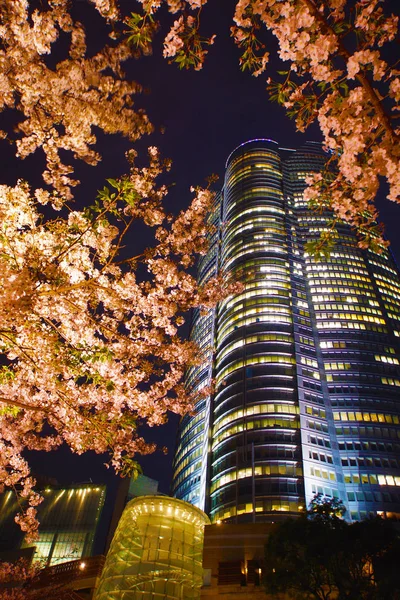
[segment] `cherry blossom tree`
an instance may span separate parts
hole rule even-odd
[[[83,26],[70,17],[67,0],[48,0],[35,10],[27,0],[4,0],[0,17],[0,88],[2,92],[0,110],[16,110],[20,116],[15,135],[3,131],[3,136],[15,145],[20,159],[42,148],[46,158],[45,182],[48,188],[31,190],[28,182],[18,181],[14,187],[0,184],[0,355],[0,490],[12,487],[20,500],[21,512],[16,519],[32,540],[38,526],[35,507],[40,501],[24,450],[55,450],[64,442],[77,454],[90,450],[110,454],[110,464],[121,474],[131,474],[139,469],[134,456],[155,450],[137,433],[140,425],[158,426],[166,421],[168,411],[187,413],[195,399],[189,397],[181,383],[184,369],[199,358],[197,348],[178,334],[186,311],[195,306],[209,307],[236,287],[218,277],[202,289],[188,271],[198,254],[206,251],[206,218],[212,202],[212,193],[207,189],[193,189],[194,198],[188,209],[174,218],[164,212],[163,203],[168,188],[156,180],[171,167],[153,146],[149,148],[148,166],[138,168],[134,151],[129,152],[130,173],[118,180],[109,180],[93,205],[78,210],[72,203],[72,166],[62,163],[61,152],[68,149],[75,158],[95,165],[101,158],[93,148],[96,141],[93,126],[107,133],[120,133],[134,141],[152,130],[145,112],[132,110],[132,97],[141,87],[124,80],[120,64],[133,53],[128,40],[119,41],[88,58]],[[147,227],[154,246],[133,257],[125,246],[127,235],[138,223]],[[61,35],[70,42],[68,57],[56,64],[50,51]],[[108,21],[115,23],[119,16],[116,6],[105,0],[94,4]],[[146,52],[142,34],[141,51]]]
[[[68,217],[46,220],[41,217],[41,205],[52,201],[52,195],[44,190],[31,191],[26,183],[20,182],[14,187],[0,186],[0,276],[2,291],[0,298],[0,349],[7,362],[0,370],[0,480],[3,486],[19,488],[20,497],[29,499],[29,507],[17,517],[23,530],[32,531],[35,525],[35,505],[42,500],[33,490],[34,482],[29,474],[29,466],[22,454],[25,449],[51,451],[65,442],[78,454],[90,449],[100,453],[111,452],[111,463],[119,472],[126,473],[138,467],[132,457],[155,450],[137,432],[137,425],[144,422],[151,426],[165,423],[167,411],[182,413],[189,410],[193,399],[188,397],[181,382],[185,368],[196,359],[197,347],[179,336],[178,330],[184,321],[183,313],[195,306],[211,306],[220,296],[225,282],[216,279],[204,289],[198,288],[195,278],[186,271],[198,253],[206,250],[206,217],[213,196],[208,190],[197,190],[191,206],[173,219],[165,213],[162,204],[168,188],[156,185],[156,179],[170,164],[161,162],[156,148],[149,148],[149,166],[139,169],[133,165],[130,174],[104,188],[93,207],[70,211]],[[154,231],[155,245],[140,255],[121,258],[121,249],[128,230],[139,220]],[[137,274],[140,267],[145,272],[141,278]]]
[[[183,313],[195,306],[210,306],[231,288],[218,278],[202,290],[188,270],[197,254],[206,250],[206,218],[213,196],[208,190],[197,190],[191,206],[173,219],[165,213],[162,204],[168,188],[156,185],[156,179],[170,164],[161,162],[156,148],[149,148],[149,166],[139,169],[133,165],[130,174],[104,188],[93,207],[70,211],[68,217],[46,220],[41,217],[41,205],[52,201],[51,193],[36,189],[34,196],[26,183],[20,182],[14,187],[0,186],[0,276],[2,291],[0,298],[0,350],[7,361],[0,370],[0,480],[3,486],[20,487],[19,496],[29,498],[29,507],[17,517],[23,530],[30,532],[35,526],[35,505],[42,500],[33,490],[34,482],[30,476],[28,463],[22,455],[24,449],[51,451],[65,442],[78,454],[90,449],[100,453],[111,452],[111,463],[119,472],[127,473],[138,467],[132,456],[154,451],[154,447],[137,434],[137,425],[144,422],[151,426],[164,423],[168,412],[183,413],[190,409],[193,399],[188,397],[181,382],[185,368],[196,359],[197,347],[179,336],[178,330],[184,321]],[[121,249],[128,230],[139,220],[154,231],[155,245],[142,254],[121,259]],[[141,278],[136,274],[140,267],[145,273]]]
[[[62,584],[56,584],[40,585],[40,580],[41,568],[39,564],[31,565],[24,559],[20,559],[16,562],[8,562],[0,561],[0,600],[41,600],[45,597],[48,600],[71,600],[72,594],[71,590]]]
[[[69,0],[48,0],[40,5],[45,8],[33,10],[28,0],[3,0],[0,15],[0,111],[15,109],[20,116],[15,135],[5,131],[0,132],[1,136],[16,144],[17,155],[22,159],[39,149],[44,151],[46,159],[45,182],[54,188],[67,200],[71,198],[71,187],[79,183],[70,176],[74,167],[63,163],[59,151],[68,151],[76,158],[94,166],[101,158],[93,147],[96,141],[95,126],[107,133],[120,133],[134,141],[153,129],[143,110],[134,111],[132,97],[141,91],[140,85],[125,80],[120,65],[133,54],[127,40],[105,47],[94,56],[88,58],[84,29],[81,23],[73,21],[68,10]],[[51,55],[52,47],[59,39],[61,35],[64,41],[68,36],[70,44],[64,60],[52,65]],[[115,19],[119,14],[106,6],[106,2],[100,2],[104,16]]]
[[[0,561],[0,600],[24,600],[31,596],[23,586],[32,581],[36,577],[38,570],[37,568],[28,564],[25,560],[20,560],[15,563],[4,562]]]
[[[317,210],[333,209],[336,219],[344,219],[359,231],[361,246],[377,248],[388,243],[383,240],[381,228],[376,225],[377,211],[374,202],[382,178],[388,182],[388,199],[400,203],[400,129],[398,125],[400,102],[400,72],[395,61],[388,63],[389,52],[387,46],[395,41],[398,29],[398,17],[384,13],[384,1],[376,0],[238,0],[231,34],[242,52],[240,62],[242,69],[249,69],[257,77],[266,71],[270,53],[265,49],[264,36],[267,29],[277,38],[280,58],[287,64],[283,82],[268,80],[270,95],[286,107],[288,114],[296,120],[297,130],[302,131],[317,120],[322,133],[324,146],[331,155],[326,174],[310,177],[305,196]],[[164,56],[184,68],[201,68],[209,46],[215,38],[202,38],[200,34],[200,17],[207,0],[164,0],[168,7],[177,17],[164,42]],[[142,4],[144,16],[140,22],[130,21],[131,29],[138,34],[141,23],[153,17],[163,0],[138,0]]]

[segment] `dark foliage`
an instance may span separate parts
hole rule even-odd
[[[362,522],[348,524],[341,518],[344,513],[344,507],[340,501],[332,500],[316,497],[310,506],[310,510],[299,519],[289,519],[278,526],[270,536],[266,545],[266,566],[264,582],[268,593],[286,592],[294,598],[309,600],[400,600],[400,579],[398,575],[398,557],[400,553],[400,528],[397,523],[376,517]]]

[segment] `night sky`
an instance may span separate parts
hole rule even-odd
[[[270,102],[266,90],[266,77],[273,74],[276,69],[284,69],[285,65],[274,58],[267,75],[256,78],[240,71],[238,64],[239,53],[229,35],[235,0],[210,0],[203,12],[205,35],[217,34],[216,43],[211,47],[205,66],[201,72],[182,71],[162,58],[162,39],[172,15],[162,14],[163,28],[156,38],[153,56],[129,61],[125,66],[127,78],[140,82],[147,92],[136,98],[135,106],[145,108],[155,127],[155,133],[137,143],[135,147],[142,153],[148,145],[157,145],[165,157],[173,158],[173,167],[167,183],[173,184],[166,201],[168,211],[176,212],[188,205],[191,197],[189,190],[191,185],[202,185],[211,173],[219,173],[221,188],[226,158],[236,146],[252,138],[272,138],[284,146],[297,147],[309,139],[321,140],[317,127],[313,126],[306,134],[296,134],[294,123],[286,117],[284,109]],[[77,205],[89,204],[94,200],[97,189],[103,187],[105,178],[121,176],[128,168],[124,155],[131,144],[117,136],[109,137],[99,135],[99,148],[104,160],[95,168],[80,164],[75,171],[82,182],[76,193]],[[113,474],[102,466],[105,460],[90,453],[80,457],[74,456],[66,449],[51,457],[43,453],[33,459],[34,468],[65,483],[76,481],[112,482]],[[153,456],[138,459],[147,475],[160,481],[160,490],[168,494],[175,435],[178,418],[174,416],[166,427],[150,430],[148,437],[169,448],[169,455],[165,456],[160,452]],[[33,156],[22,162],[15,159],[12,146],[1,140],[2,157],[1,166],[1,182],[14,185],[18,178],[26,179],[34,186],[42,186],[40,175],[43,165],[42,156]],[[86,0],[72,0],[74,15],[86,25],[90,52],[94,51],[107,41],[105,24]],[[398,230],[400,207],[386,200],[383,193],[378,203],[394,255],[400,262],[400,237]],[[139,4],[133,0],[123,0],[121,4],[125,14],[139,9]],[[0,126],[14,118],[11,113],[0,115]],[[389,3],[392,10],[400,13],[400,6],[394,0]],[[268,38],[269,49],[274,50],[274,41]],[[166,129],[164,134],[159,133],[162,127]],[[142,239],[144,245],[152,243]]]

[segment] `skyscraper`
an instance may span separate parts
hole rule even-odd
[[[199,264],[198,277],[201,284],[220,271],[242,281],[245,289],[204,314],[198,311],[193,315],[191,335],[203,351],[204,361],[188,370],[186,385],[196,393],[207,390],[212,381],[215,388],[197,402],[194,413],[181,419],[174,465],[173,494],[209,512],[212,522],[220,520],[231,522],[275,520],[302,511],[316,493],[342,499],[347,509],[347,517],[354,521],[376,513],[400,516],[400,277],[395,264],[386,248],[380,253],[358,248],[355,234],[345,223],[339,224],[337,242],[328,259],[318,261],[307,253],[304,245],[330,227],[331,214],[312,212],[303,200],[306,176],[323,168],[326,159],[318,143],[308,143],[298,150],[282,149],[273,140],[252,140],[236,148],[227,159],[224,186],[210,217],[210,248]]]

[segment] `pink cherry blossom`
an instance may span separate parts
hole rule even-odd
[[[152,127],[145,113],[132,108],[132,96],[141,91],[140,85],[121,79],[121,63],[131,56],[131,51],[126,40],[111,49],[107,47],[91,58],[86,57],[85,33],[81,24],[73,22],[68,10],[68,0],[51,1],[47,10],[35,9],[30,16],[28,1],[19,0],[5,0],[2,4],[0,35],[1,40],[0,61],[0,109],[17,109],[23,117],[17,128],[16,144],[18,157],[24,158],[39,149],[43,149],[46,159],[46,169],[43,175],[46,183],[55,188],[65,201],[72,197],[71,188],[79,183],[71,177],[72,167],[63,163],[60,156],[60,150],[69,150],[75,157],[93,165],[98,163],[100,156],[93,148],[96,141],[93,127],[98,127],[107,133],[121,133],[133,141],[151,131]],[[60,62],[55,69],[48,67],[42,56],[50,53],[61,33],[70,37],[69,58]],[[112,0],[93,0],[101,14],[111,21],[118,17],[117,4]]]
[[[0,348],[7,365],[0,370],[0,485],[12,488],[26,501],[25,510],[16,518],[22,529],[33,538],[37,527],[35,506],[42,500],[34,490],[35,482],[30,475],[29,466],[22,454],[25,449],[52,451],[65,442],[78,455],[90,449],[98,453],[109,453],[111,466],[124,473],[135,467],[134,456],[154,451],[154,445],[147,443],[137,432],[138,421],[153,426],[165,423],[168,411],[183,414],[192,408],[192,399],[181,385],[185,369],[198,358],[198,348],[179,335],[185,312],[194,307],[208,307],[236,289],[235,284],[219,279],[202,288],[187,270],[198,254],[206,252],[206,217],[214,200],[210,190],[196,189],[192,204],[172,221],[164,212],[163,201],[168,189],[155,181],[171,163],[161,161],[158,150],[150,147],[148,166],[137,168],[133,162],[129,175],[111,183],[114,193],[102,191],[96,210],[72,211],[54,220],[42,221],[40,211],[42,204],[52,200],[43,189],[32,193],[26,183],[20,182],[14,187],[0,186],[0,280],[2,291],[0,298]],[[120,249],[127,231],[138,221],[145,223],[154,234],[154,246],[141,255],[121,260]],[[147,278],[139,281],[135,272],[140,262],[147,270]]]

